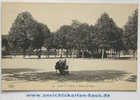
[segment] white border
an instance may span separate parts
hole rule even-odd
[[[7,2],[37,2],[35,3],[40,2],[52,2],[63,3],[61,2],[70,3],[68,2],[75,3],[80,3],[78,2],[83,3],[92,3],[90,2],[99,3],[138,3],[138,0],[2,0],[0,1]]]
[[[109,98],[57,98],[53,97],[47,98],[27,98],[26,95],[28,93],[33,93],[37,94],[37,93],[41,94],[46,93],[48,92],[9,92],[5,93],[1,91],[0,92],[0,100],[35,100],[33,99],[40,100],[47,100],[54,99],[52,100],[58,99],[63,100],[67,99],[68,100],[74,99],[79,100],[98,100],[96,99],[105,100],[139,100],[140,98],[140,70],[139,65],[140,61],[139,56],[140,58],[140,34],[139,36],[140,32],[140,20],[138,23],[138,52],[138,76],[137,91],[135,92],[107,92],[105,93],[108,93],[112,96]],[[140,5],[140,0],[3,0],[3,2],[37,2],[35,3],[40,2],[53,2],[62,3],[62,2],[69,3],[67,2],[76,3],[88,3],[92,2],[97,3],[139,3]],[[93,92],[94,93],[99,93],[97,94],[101,93],[102,94],[106,92]],[[0,24],[1,22],[1,9],[0,11]],[[2,1],[0,0],[0,10],[1,8],[1,3]],[[1,69],[0,71],[0,81],[1,79]],[[1,42],[0,44],[0,52],[1,50]],[[0,53],[0,59],[1,57],[1,51]],[[0,89],[1,87],[1,81],[0,83]],[[139,14],[139,20],[140,18],[140,13]],[[0,27],[0,32],[1,30],[1,25]],[[0,41],[1,39],[1,34],[0,36]],[[0,66],[1,64],[1,59],[0,61]],[[140,7],[139,6],[139,10],[140,12]],[[78,93],[82,93],[84,92],[80,92]]]

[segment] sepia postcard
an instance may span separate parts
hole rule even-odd
[[[37,90],[42,91],[137,91],[137,56],[138,16],[138,4],[134,3],[41,3],[3,2],[2,5],[2,48],[1,46],[2,54],[2,91],[33,91]]]

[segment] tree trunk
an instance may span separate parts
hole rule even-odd
[[[99,52],[99,48],[97,48],[97,53],[95,55],[96,58],[99,58],[99,54],[100,56]],[[93,52],[94,54],[94,51]]]
[[[108,50],[110,51],[110,58],[112,58],[112,49]]]
[[[49,53],[50,50],[49,49],[47,50],[48,54],[48,58],[49,58],[50,52]]]
[[[58,49],[58,57],[60,57],[60,49]]]
[[[71,54],[72,52],[71,58],[73,58],[74,49],[72,49],[72,51]]]
[[[70,48],[70,58],[72,58],[72,50]]]
[[[82,49],[82,58],[84,58],[84,51]]]
[[[57,52],[55,48],[55,57],[56,59]]]
[[[40,60],[41,56],[41,48],[38,52],[38,57]]]
[[[68,49],[66,49],[66,56],[68,59]]]
[[[80,58],[78,57],[82,58],[80,57],[80,52],[81,52],[79,48],[77,51],[77,58]]]
[[[119,51],[119,59],[120,57],[120,49]]]
[[[104,49],[102,49],[102,59],[104,59]]]
[[[135,50],[135,57],[137,60],[137,50]]]
[[[26,50],[24,48],[23,50],[23,58],[25,58],[26,54]]]
[[[137,58],[137,51],[135,49],[133,52],[133,56],[136,60]]]
[[[61,48],[61,53],[60,58],[62,58],[62,50]]]

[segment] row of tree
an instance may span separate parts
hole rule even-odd
[[[23,12],[19,14],[12,25],[11,29],[10,29],[8,37],[7,42],[5,42],[6,40],[7,39],[3,38],[2,44],[3,48],[5,46],[8,48],[5,50],[18,51],[22,51],[25,56],[27,52],[32,52],[35,50],[39,52],[40,52],[42,47],[45,47],[48,51],[51,49],[56,49],[66,50],[66,55],[71,54],[75,50],[79,51],[78,53],[79,57],[87,56],[90,57],[103,57],[101,58],[107,57],[107,52],[105,51],[114,51],[119,55],[121,50],[126,50],[124,51],[133,50],[135,53],[137,50],[137,43],[138,23],[138,10],[136,9],[132,15],[128,17],[128,21],[124,27],[125,28],[121,28],[117,26],[113,20],[107,13],[103,13],[99,19],[97,21],[95,25],[90,25],[86,23],[82,23],[76,20],[72,20],[72,24],[70,25],[64,25],[59,28],[56,32],[51,32],[47,26],[35,20],[29,12]]]

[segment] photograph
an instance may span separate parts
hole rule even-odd
[[[1,13],[2,20],[1,28],[2,26],[1,39],[2,44],[1,47],[1,77],[1,81],[2,91],[137,91],[137,79],[138,67],[137,63],[138,55],[138,47],[137,49],[138,41],[138,3],[55,3],[13,2],[2,2]]]

